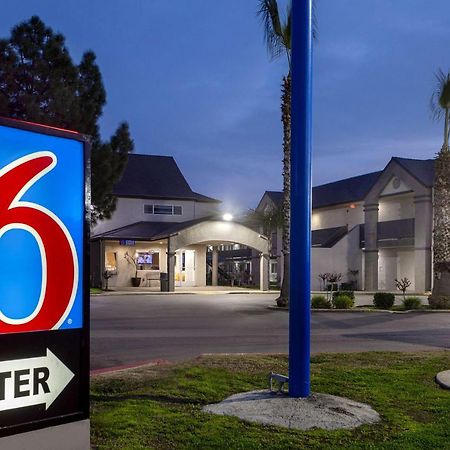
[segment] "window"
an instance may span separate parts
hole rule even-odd
[[[161,205],[145,204],[144,207],[144,214],[165,215],[182,215],[182,206],[166,205]]]
[[[173,207],[170,205],[154,205],[154,214],[157,215],[172,215],[173,213]]]
[[[115,272],[117,269],[117,256],[116,252],[108,251],[107,251],[105,255],[105,270],[109,272]]]
[[[270,272],[269,281],[272,283],[276,283],[278,280],[278,273],[277,275],[278,266],[277,262],[271,262],[270,267]]]

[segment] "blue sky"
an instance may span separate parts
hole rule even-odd
[[[264,190],[281,190],[281,163],[280,82],[287,65],[283,59],[271,62],[264,47],[261,24],[256,17],[257,0],[233,0],[226,2],[206,0],[79,0],[72,2],[49,0],[3,0],[0,21],[1,36],[7,36],[12,25],[37,13],[49,26],[65,34],[71,55],[78,61],[83,51],[91,48],[97,55],[109,99],[101,123],[103,136],[108,137],[122,119],[130,123],[137,153],[173,155],[194,190],[224,200],[226,209],[255,207]],[[318,0],[319,40],[315,47],[314,64],[314,113],[313,182],[319,184],[383,168],[391,156],[431,159],[441,146],[442,125],[430,121],[428,103],[435,82],[434,73],[438,68],[450,69],[450,29],[447,25],[450,6],[446,0],[407,0]]]

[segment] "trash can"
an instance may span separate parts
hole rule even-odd
[[[169,292],[169,284],[168,273],[165,273],[161,272],[160,275],[160,291],[163,292]]]

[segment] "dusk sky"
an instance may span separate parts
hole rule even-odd
[[[1,37],[7,37],[12,26],[37,14],[45,23],[66,36],[67,45],[76,63],[87,48],[95,51],[104,79],[108,101],[101,124],[103,137],[108,137],[122,119],[129,121],[135,144],[135,152],[174,156],[192,188],[200,193],[224,200],[226,210],[255,207],[264,190],[281,190],[282,138],[280,116],[280,82],[288,67],[285,60],[270,61],[264,45],[262,26],[256,14],[258,0],[233,0],[226,2],[206,0],[82,0],[70,1],[42,0],[3,0],[0,21]],[[382,169],[392,156],[432,158],[442,144],[442,125],[431,122],[429,114],[429,101],[435,82],[434,72],[440,67],[446,71],[450,69],[450,2],[446,0],[318,0],[317,12],[319,39],[315,46],[314,65],[314,112],[313,179],[314,185]]]

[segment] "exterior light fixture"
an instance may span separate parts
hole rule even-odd
[[[355,209],[356,207],[356,205],[354,204],[350,204],[349,207],[351,209]]]
[[[233,219],[233,218],[232,214],[229,213],[225,213],[223,216],[223,220],[226,221],[232,221]]]

